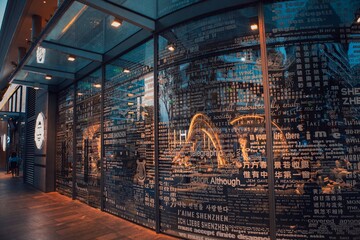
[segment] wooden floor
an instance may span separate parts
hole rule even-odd
[[[62,239],[71,240],[86,240],[95,239],[99,240],[122,239],[136,239],[143,240],[162,239],[164,240],[177,239],[166,235],[157,234],[153,231],[90,207],[85,204],[70,199],[57,193],[43,193],[26,184],[23,184],[22,177],[14,177],[1,171],[0,174],[0,240],[58,240]]]

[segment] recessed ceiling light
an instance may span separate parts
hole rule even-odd
[[[52,78],[52,76],[48,74],[46,75],[45,76],[46,81],[47,80],[51,80]]]
[[[125,73],[130,73],[130,70],[126,68],[124,68],[123,71]]]
[[[254,23],[252,24],[251,24],[250,28],[252,29],[250,30],[256,31],[254,30],[258,30],[258,25]]]
[[[174,44],[169,44],[167,47],[169,51],[173,52],[174,50],[175,52],[175,48]]]
[[[67,60],[72,62],[76,60],[75,56],[73,55],[68,55],[68,56]]]
[[[94,84],[93,86],[96,88],[101,88],[101,84]]]
[[[360,23],[360,17],[358,17],[356,21],[356,23]]]
[[[119,19],[115,18],[114,19],[111,23],[111,26],[117,28],[121,26],[123,21]]]

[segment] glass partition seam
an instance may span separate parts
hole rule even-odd
[[[76,129],[77,115],[75,109],[76,111],[77,100],[76,96],[77,88],[77,82],[74,83],[74,88],[73,95],[74,93],[73,100],[74,98],[73,103],[73,126],[74,126],[72,130],[73,130],[73,152],[73,156],[72,160],[73,160],[72,183],[72,199],[76,199]]]
[[[151,35],[148,37],[144,39],[143,39],[134,45],[126,49],[125,51],[121,52],[113,57],[112,57],[108,59],[106,57],[111,51],[130,39],[137,34],[143,30],[140,30],[130,36],[126,39],[115,46],[104,54],[103,55],[103,59],[105,59],[104,64],[109,64],[119,58],[135,49],[145,43],[151,40],[152,36]]]
[[[101,151],[100,164],[101,171],[100,180],[100,205],[101,211],[104,211],[104,196],[103,198],[104,192],[104,177],[105,179],[104,173],[105,175],[104,166],[104,159],[105,155],[104,146],[104,104],[105,84],[105,76],[106,72],[105,70],[105,66],[103,63],[102,67],[102,71],[101,88],[101,95],[100,102],[101,106],[100,113],[101,114],[100,121],[101,144],[100,149],[101,147],[100,153]]]
[[[262,63],[261,65],[262,71],[263,90],[264,98],[265,116],[266,138],[266,157],[268,162],[267,166],[268,174],[268,181],[269,203],[269,210],[270,232],[270,239],[275,240],[276,238],[276,230],[275,195],[275,186],[274,169],[273,148],[272,133],[271,114],[270,91],[269,87],[268,70],[267,52],[266,45],[265,26],[264,19],[264,10],[263,1],[260,1],[258,5],[259,19],[259,27],[260,47]]]
[[[159,108],[158,103],[159,105],[158,96],[159,98],[158,73],[158,58],[159,56],[158,51],[159,43],[158,45],[159,35],[155,33],[153,36],[154,42],[154,142],[155,140],[154,144],[155,172],[155,208],[156,232],[159,233],[160,231],[160,218],[159,195],[159,145],[158,141],[159,137],[159,111],[158,113]]]

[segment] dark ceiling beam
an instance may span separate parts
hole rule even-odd
[[[32,72],[44,74],[50,75],[53,77],[58,77],[73,80],[75,79],[75,74],[67,72],[59,71],[45,68],[35,67],[26,65],[22,67],[22,70]]]
[[[144,43],[152,37],[152,33],[149,32],[143,29],[133,35],[122,42],[112,49],[107,52],[104,56],[104,62],[106,63],[110,61],[118,56],[120,56],[128,52],[138,46],[142,43]]]
[[[76,48],[71,47],[44,40],[45,41],[42,41],[40,45],[45,48],[51,49],[67,54],[69,54],[83,58],[93,61],[102,62],[103,58],[102,55],[97,53],[83,50]]]
[[[39,87],[41,89],[48,90],[48,85],[44,84],[41,84],[36,82],[22,81],[24,80],[13,79],[11,83],[14,84],[23,85],[21,86],[35,87]]]
[[[118,5],[111,3],[111,2],[95,0],[77,0],[80,2],[91,7],[108,14],[120,19],[122,19],[139,27],[147,30],[151,32],[155,30],[155,21],[152,19],[124,8]]]

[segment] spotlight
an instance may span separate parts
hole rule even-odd
[[[250,27],[252,29],[250,30],[256,31],[254,30],[258,30],[258,25],[256,23],[252,23]]]
[[[130,73],[130,70],[126,68],[124,68],[123,71],[125,73]]]
[[[41,88],[35,86],[34,88],[33,86],[33,89],[38,90]]]
[[[101,84],[94,84],[93,86],[96,88],[101,88]]]
[[[75,56],[73,55],[68,55],[68,56],[67,60],[72,62],[76,60]]]
[[[47,80],[51,80],[52,78],[52,76],[47,74],[46,76],[45,74],[45,79]]]
[[[174,50],[175,52],[175,45],[173,44],[169,44],[167,47],[169,51],[173,52]]]
[[[123,21],[119,19],[115,18],[114,19],[111,23],[111,26],[115,28],[117,28],[121,26]]]

